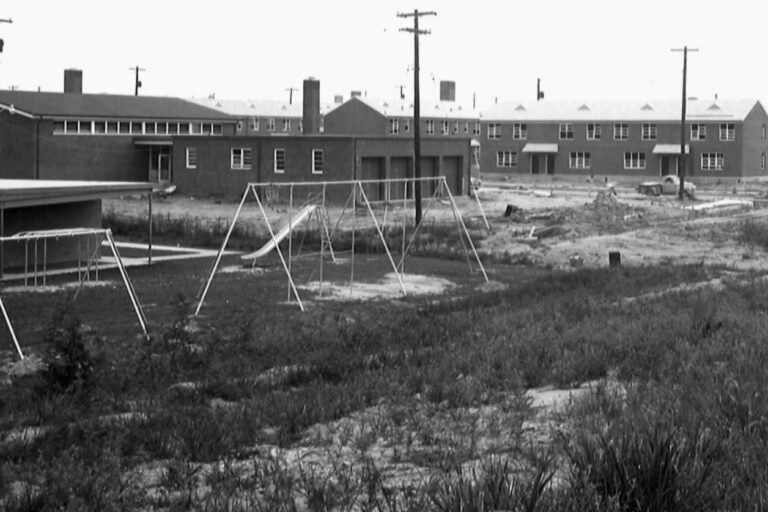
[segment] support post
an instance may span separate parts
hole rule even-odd
[[[152,265],[152,256],[153,234],[153,225],[152,202],[152,197],[151,192],[147,194],[148,198],[148,264]]]
[[[0,297],[0,309],[4,318],[14,344],[18,354],[21,360],[23,360],[24,356],[15,333],[9,317],[6,310],[5,305]]]

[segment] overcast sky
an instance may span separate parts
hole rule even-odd
[[[767,5],[757,1],[663,0],[626,1],[616,0],[443,1],[285,0],[263,1],[77,0],[2,0],[0,18],[13,18],[13,24],[0,23],[0,36],[6,43],[0,58],[0,88],[62,91],[64,68],[83,69],[84,92],[133,94],[133,65],[144,67],[142,95],[205,97],[212,93],[223,99],[287,99],[289,86],[299,88],[308,75],[320,79],[322,100],[357,89],[377,97],[397,97],[399,84],[407,84],[406,95],[412,96],[413,37],[397,29],[412,26],[412,18],[397,18],[397,12],[436,10],[437,16],[421,17],[420,26],[432,32],[421,39],[421,77],[423,98],[437,98],[440,79],[456,81],[457,101],[469,106],[475,92],[479,108],[498,99],[533,101],[539,76],[547,99],[676,99],[680,97],[683,55],[669,50],[687,45],[701,51],[689,54],[688,96],[768,99]]]

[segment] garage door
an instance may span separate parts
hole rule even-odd
[[[412,173],[411,168],[412,159],[408,157],[392,157],[390,160],[390,178],[394,179],[411,177]],[[392,200],[403,199],[404,191],[407,195],[407,199],[412,197],[411,183],[407,183],[407,192],[405,189],[406,185],[402,182],[398,183],[390,183],[389,198]]]
[[[385,178],[384,159],[379,157],[364,157],[361,161],[361,180],[380,180]],[[383,183],[364,183],[363,187],[367,196],[369,201],[380,201],[385,199],[385,189]]]
[[[442,173],[445,177],[447,183],[453,195],[459,195],[462,191],[461,157],[443,157],[443,166]]]
[[[421,176],[426,178],[439,176],[438,170],[437,159],[433,157],[421,157]],[[422,181],[421,191],[422,197],[430,197],[434,192],[437,182],[435,181]]]

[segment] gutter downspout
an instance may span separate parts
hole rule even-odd
[[[38,116],[36,119],[35,153],[35,174],[34,179],[39,180],[40,178],[40,125],[42,120],[42,116]]]

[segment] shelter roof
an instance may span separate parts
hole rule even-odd
[[[145,194],[150,192],[158,185],[150,182],[111,182],[93,181],[0,179],[0,207],[9,208],[90,200],[123,195],[138,194]]]

